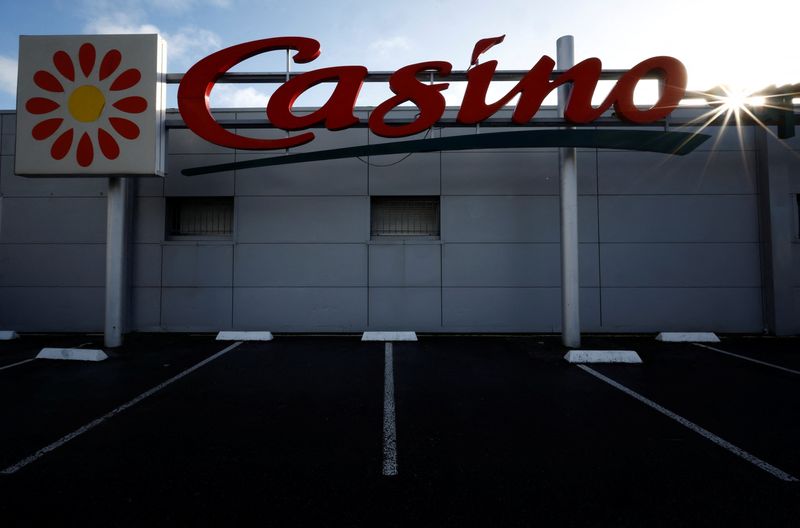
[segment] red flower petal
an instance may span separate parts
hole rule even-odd
[[[51,112],[60,107],[59,103],[49,99],[36,97],[29,99],[26,103],[26,107],[27,111],[33,114],[43,114]]]
[[[63,92],[64,90],[62,85],[54,75],[46,71],[40,70],[35,73],[33,78],[36,85],[47,91],[54,92]]]
[[[110,117],[109,121],[115,131],[125,138],[132,140],[137,138],[140,133],[139,127],[132,121],[122,118]]]
[[[103,81],[112,74],[113,74],[121,62],[122,55],[117,49],[112,49],[106,53],[102,60],[99,72],[99,80]]]
[[[77,149],[77,160],[80,166],[85,167],[89,166],[92,163],[94,154],[91,139],[88,134],[89,133],[84,132],[79,141]]]
[[[96,58],[96,51],[94,47],[91,43],[84,43],[79,50],[79,62],[84,76],[88,78],[94,66]]]
[[[51,148],[51,155],[54,159],[59,160],[63,159],[68,154],[72,144],[74,132],[73,128],[70,128],[58,137],[53,144]]]
[[[53,62],[58,71],[67,79],[74,82],[75,77],[74,70],[74,66],[71,58],[65,51],[57,51],[53,57]]]
[[[133,86],[139,82],[141,78],[141,74],[139,70],[135,69],[129,69],[124,72],[114,81],[110,87],[110,90],[117,91],[127,89]]]
[[[101,128],[98,128],[98,143],[103,154],[107,159],[112,160],[116,159],[120,153],[120,148],[116,141],[108,132]]]
[[[113,104],[114,107],[122,111],[129,113],[139,113],[144,112],[147,108],[147,101],[141,97],[128,97],[123,99],[122,99]]]
[[[55,133],[63,122],[63,118],[53,118],[42,121],[32,128],[32,134],[33,138],[40,141],[46,139]]]

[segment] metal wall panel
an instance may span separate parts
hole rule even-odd
[[[28,178],[14,175],[14,156],[2,156],[0,163],[0,194],[7,196],[32,197],[47,197],[51,196],[68,197],[96,197],[105,195],[108,187],[107,180],[102,178]]]
[[[792,261],[793,265],[792,267],[794,271],[793,276],[793,281],[792,283],[794,287],[800,287],[800,242],[796,242],[791,245]]]
[[[130,276],[132,287],[161,287],[162,261],[162,248],[161,244],[153,243],[147,244],[130,244],[130,251],[132,267]]]
[[[602,283],[604,287],[735,287],[750,287],[757,288],[761,286],[759,245],[755,243],[731,244],[605,244],[601,246],[601,259]]]
[[[290,148],[290,153],[298,153],[349,147],[364,145],[368,143],[368,130],[365,128],[352,128],[339,131],[332,131],[322,128],[316,128],[309,130],[314,133],[315,138],[309,143],[296,147]],[[366,113],[362,112],[355,112],[355,114],[366,118]],[[291,134],[295,135],[303,132],[294,132]]]
[[[105,296],[103,287],[0,287],[0,326],[20,332],[95,332],[104,330],[104,304]]]
[[[600,196],[600,242],[652,243],[658,242],[758,242],[757,208],[755,195],[683,195],[679,196]]]
[[[404,159],[405,154],[401,154],[386,156],[375,156],[369,157],[369,194],[378,196],[385,195],[404,196],[402,195],[431,196],[440,195],[440,153],[416,153]]]
[[[525,152],[514,151],[504,152],[483,151],[461,152],[442,152],[442,194],[451,195],[548,195],[558,196],[559,192],[559,164],[557,152],[543,152],[535,149]],[[578,194],[591,194],[596,192],[596,153],[592,152],[579,152],[577,160],[578,172]]]
[[[781,178],[785,178],[788,185],[788,192],[794,194],[800,193],[800,145],[794,149],[790,149],[785,141],[770,138],[768,149],[769,159],[769,167],[770,173],[776,172],[775,176]]]
[[[797,196],[800,190],[800,151],[791,149],[800,147],[800,141],[796,137],[789,140],[780,140],[773,137],[769,131],[760,132],[766,159],[760,166],[764,171],[761,181],[765,194],[763,202],[766,209],[764,213],[765,227],[770,227],[767,236],[770,244],[764,249],[768,252],[766,261],[768,265],[765,275],[773,305],[773,309],[769,311],[770,321],[779,335],[800,334],[800,311],[796,310],[793,293],[790,289],[795,282],[798,273],[798,263],[792,258],[794,244],[798,243],[799,226]]]
[[[13,156],[15,153],[15,148],[16,136],[8,134],[2,134],[0,137],[0,152],[2,155]]]
[[[161,302],[161,326],[168,331],[211,331],[231,328],[232,308],[232,292],[230,287],[215,288],[195,287],[163,287]]]
[[[525,243],[538,242],[559,243],[559,199],[554,196],[442,196],[442,240],[446,242],[484,242],[488,243],[509,242]],[[592,196],[581,196],[579,200],[579,239],[583,242],[597,241],[597,215],[596,198]]]
[[[762,332],[762,301],[761,288],[603,288],[603,326],[606,331],[645,332],[678,331],[752,332]]]
[[[165,231],[165,199],[158,197],[140,197],[135,199],[132,209],[132,227],[131,240],[136,243],[160,243],[164,241]]]
[[[293,288],[234,288],[234,315],[233,328],[240,330],[299,331],[363,331],[367,326],[367,288]]]
[[[129,306],[129,331],[145,332],[162,331],[161,320],[161,298],[162,292],[160,287],[133,287],[131,290],[131,296]]]
[[[788,151],[791,150],[796,151],[800,151],[800,135],[796,135],[790,138],[780,139],[775,137],[768,133],[770,136],[771,146],[777,147],[778,150]],[[770,131],[774,132],[774,129],[770,129]],[[771,147],[770,154],[772,154],[772,149]]]
[[[0,115],[0,131],[4,134],[15,134],[16,126],[16,115],[14,111],[9,113],[4,113]]]
[[[106,231],[106,201],[104,197],[90,198],[86,197],[68,198],[46,197],[4,197],[3,202],[0,237],[0,243],[49,243],[58,244],[81,243],[105,243]]]
[[[755,152],[724,151],[697,152],[684,156],[673,156],[650,153],[615,151],[599,152],[598,172],[599,190],[600,194],[750,194],[756,193],[755,176]]]
[[[233,263],[233,247],[229,244],[177,243],[167,243],[163,246],[162,277],[162,283],[164,287],[228,287],[232,285]]]
[[[136,196],[159,197],[164,196],[165,178],[155,177],[150,178],[136,178],[133,184]]]
[[[167,175],[165,179],[164,195],[169,196],[232,196],[234,192],[234,174],[232,170],[213,174],[197,176],[185,176],[181,173],[181,169],[234,162],[234,156],[232,152],[225,154],[174,154],[167,156]]]
[[[442,293],[440,288],[401,287],[371,287],[369,291],[369,328],[377,330],[441,331],[441,297]]]
[[[695,151],[731,151],[754,150],[754,135],[752,126],[744,126],[738,129],[732,126],[722,130],[718,127],[707,126],[700,117],[697,109],[685,108],[677,108],[670,116],[671,122],[695,120],[703,126],[690,126],[684,125],[668,127],[668,131],[695,134],[702,134],[712,136],[697,147]],[[662,127],[636,127],[636,130],[654,131],[663,132],[666,128]]]
[[[800,288],[795,288],[793,289],[794,303],[794,313],[796,314],[800,314]]]
[[[104,287],[105,244],[1,244],[0,249],[0,286],[67,287]]]
[[[486,126],[477,128],[473,126],[471,127],[444,127],[440,131],[442,137],[450,137],[464,135],[487,134],[510,132],[530,131],[537,130],[552,130],[555,128],[549,127],[538,127],[534,128],[514,126],[504,127]],[[558,153],[558,147],[546,147],[533,149],[525,147],[517,147],[508,149],[504,148],[488,149],[473,149],[458,151],[464,153],[491,153],[534,152],[545,152]],[[511,123],[511,114],[509,113],[507,117]],[[592,150],[590,149],[579,149],[582,150]]]
[[[240,287],[328,287],[367,286],[367,250],[365,244],[238,244],[235,250],[235,286]]]
[[[444,287],[442,300],[443,325],[448,331],[485,332],[559,332],[561,323],[560,288],[460,288]],[[583,331],[593,331],[599,328],[599,293],[597,288],[581,288],[580,295],[581,324]]]
[[[263,243],[267,242],[302,243],[342,243],[365,242],[369,235],[369,198],[364,197],[237,197],[237,242],[242,243]]]
[[[327,161],[311,162],[294,165],[283,165],[240,170],[236,170],[236,196],[257,196],[261,195],[284,196],[320,196],[367,195],[368,166],[357,159],[344,159]],[[237,152],[236,161],[255,159],[284,154],[244,154]]]
[[[314,138],[311,142],[288,149],[290,154],[333,149],[363,145],[367,144],[368,138],[367,128],[352,128],[334,132],[323,128],[313,128],[308,130],[291,132],[289,136],[296,136],[308,132],[314,133]],[[243,136],[262,139],[284,139],[288,136],[285,131],[274,129],[236,129],[236,133]],[[259,112],[238,112],[239,119],[245,119],[250,120],[262,118],[264,111]],[[285,148],[271,151],[262,151],[268,154],[272,152],[283,155]],[[253,151],[236,150],[237,156],[244,154],[252,154]],[[366,112],[357,112],[354,114],[366,117]],[[308,112],[300,111],[294,111],[298,116]]]
[[[369,283],[371,287],[384,286],[406,287],[441,286],[441,245],[437,243],[425,244],[415,244],[410,241],[406,243],[374,243],[369,245]]]
[[[230,153],[231,149],[210,143],[201,138],[192,131],[188,129],[168,129],[167,134],[167,154],[215,154],[219,153],[224,154]],[[233,119],[236,113],[228,112],[218,113],[214,111],[213,115],[219,119]],[[168,118],[180,116],[176,113],[168,113]]]
[[[445,244],[443,250],[444,255],[443,280],[444,287],[560,287],[561,282],[560,267],[560,243],[542,243],[540,244]],[[596,243],[580,244],[580,285],[586,287],[598,287],[598,252]]]

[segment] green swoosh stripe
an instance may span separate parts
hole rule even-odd
[[[181,174],[192,176],[235,170],[317,161],[369,156],[424,152],[487,149],[565,147],[616,149],[642,151],[679,155],[687,155],[708,139],[709,135],[692,133],[631,130],[592,130],[565,129],[554,130],[517,131],[461,135],[449,137],[393,142],[283,155],[275,155],[263,158],[184,169]]]

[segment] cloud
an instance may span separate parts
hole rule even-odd
[[[217,34],[209,30],[188,26],[180,29],[177,33],[163,33],[162,35],[168,43],[168,52],[170,58],[180,60],[187,58],[198,59],[205,55],[210,51],[220,49],[222,41]]]
[[[151,24],[141,24],[136,21],[137,17],[124,13],[116,13],[108,15],[101,15],[88,21],[84,27],[84,32],[92,34],[128,34],[159,33],[158,28]]]
[[[6,92],[13,95],[16,95],[17,74],[17,63],[16,59],[0,55],[0,91]]]
[[[228,84],[216,84],[213,89],[210,97],[211,101],[211,106],[217,108],[245,108],[250,107],[265,108],[268,100],[268,94],[259,91],[253,87],[238,87]]]
[[[200,8],[205,5],[222,8],[228,8],[232,6],[234,0],[148,0],[148,4],[152,7],[160,11],[169,11],[175,13],[185,12],[193,8]]]
[[[139,16],[123,13],[116,13],[109,15],[101,15],[88,21],[84,27],[84,32],[92,34],[145,34],[159,33],[167,41],[169,58],[181,64],[187,59],[199,59],[210,51],[221,48],[221,37],[212,31],[191,26],[185,26],[174,32],[162,32],[156,25],[140,22]]]
[[[405,37],[399,36],[376,40],[369,44],[369,48],[379,55],[386,56],[390,55],[399,51],[407,51],[411,49],[410,41]]]

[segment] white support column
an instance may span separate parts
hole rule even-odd
[[[576,148],[559,148],[560,168],[561,270],[562,310],[562,341],[565,346],[572,348],[580,348],[579,277],[578,214],[578,206]],[[563,36],[557,40],[557,70],[566,70],[574,66],[574,44],[572,36]],[[558,88],[558,116],[563,119],[569,95],[570,87],[566,85]]]
[[[128,183],[127,178],[119,177],[110,177],[108,182],[107,213],[106,266],[105,309],[105,326],[104,343],[106,347],[119,347],[122,343],[122,338],[125,313],[126,291],[126,268],[128,249],[127,217],[128,197]]]

